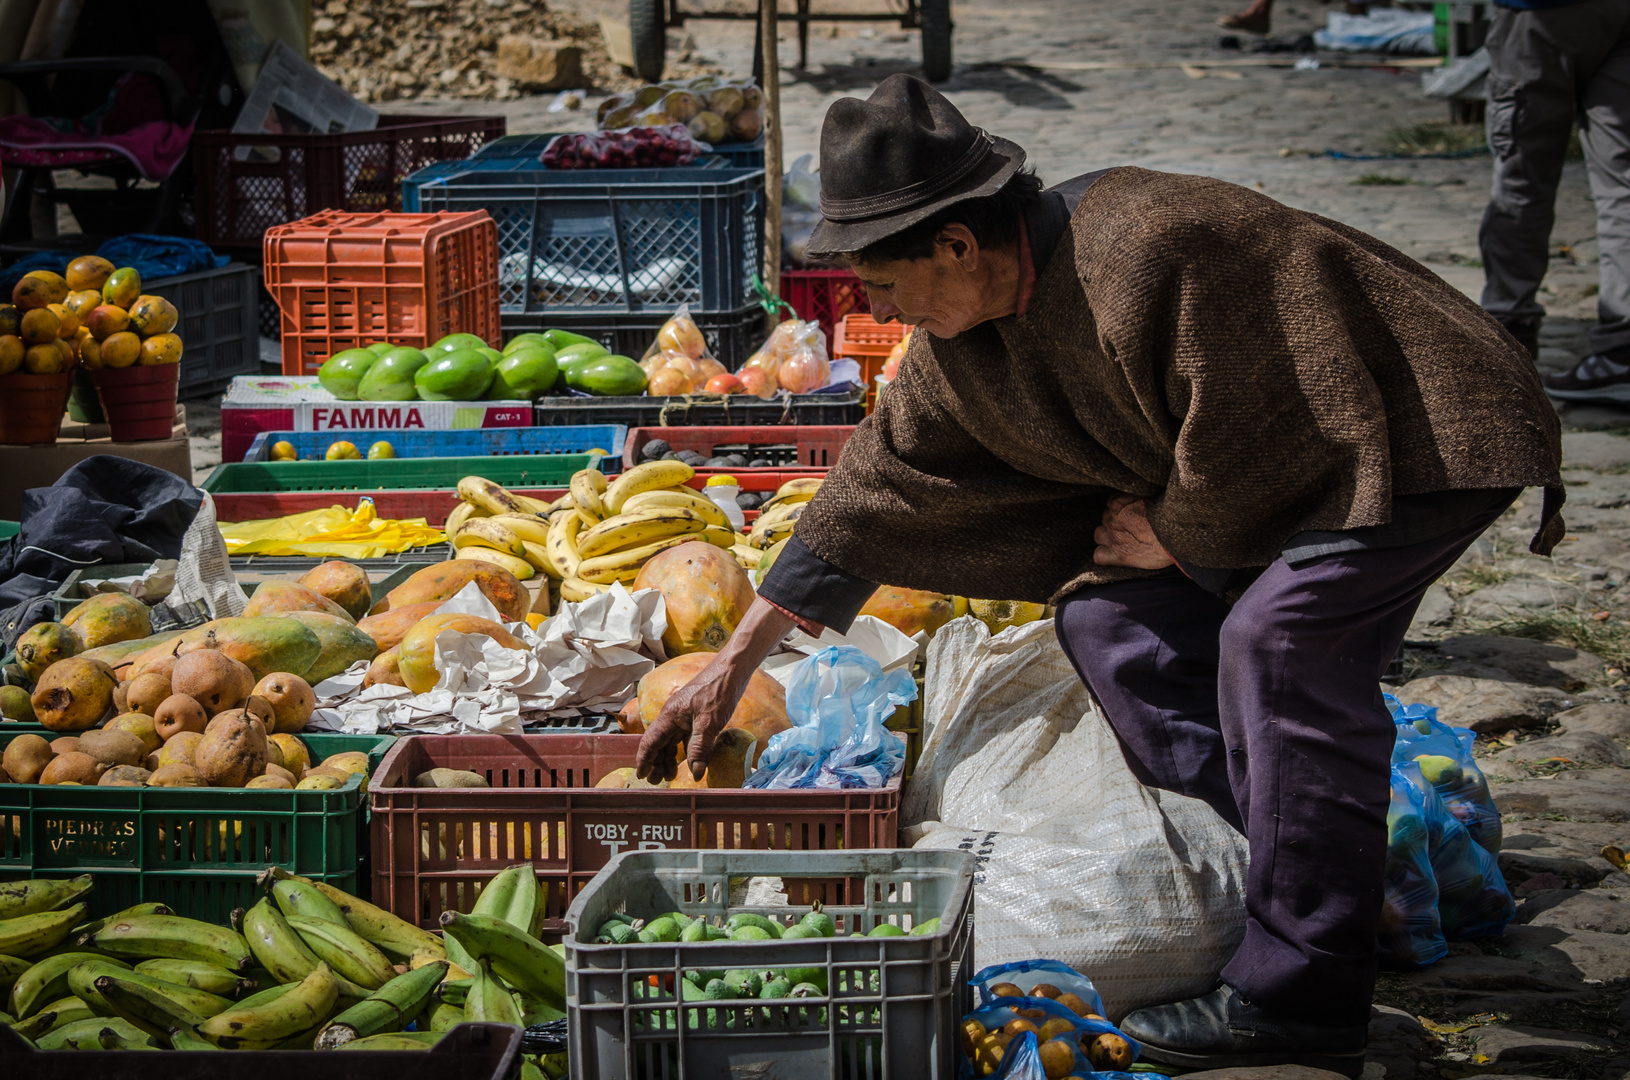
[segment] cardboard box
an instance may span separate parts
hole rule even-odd
[[[237,377],[221,402],[222,462],[241,462],[257,435],[263,431],[340,432],[359,430],[440,430],[529,426],[533,423],[532,407],[529,401],[435,402],[418,401],[392,402],[339,401],[319,385],[316,376]]]
[[[105,454],[148,463],[192,482],[192,466],[183,406],[178,405],[176,421],[170,439],[133,442],[112,442],[108,426],[76,423],[65,415],[57,443],[53,445],[3,447],[4,468],[0,470],[0,519],[15,520],[20,519],[23,493],[28,489],[51,486],[70,467],[91,456]]]

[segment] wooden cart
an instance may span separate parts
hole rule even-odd
[[[783,13],[777,17],[798,23],[799,69],[807,64],[808,27],[811,22],[897,22],[902,29],[920,29],[924,75],[929,81],[940,82],[950,77],[952,62],[950,0],[884,0],[885,5],[901,9],[877,12],[811,12],[812,0],[796,0],[796,13]],[[683,11],[679,0],[630,0],[630,27],[636,74],[650,83],[662,79],[667,28],[681,28],[687,20],[759,20],[758,11]],[[756,53],[755,76],[761,76]]]

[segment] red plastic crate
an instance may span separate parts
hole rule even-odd
[[[443,910],[470,911],[483,885],[506,866],[531,861],[546,893],[545,931],[561,932],[570,902],[616,852],[625,850],[698,849],[824,850],[896,847],[901,786],[899,776],[882,790],[776,791],[714,789],[595,790],[592,785],[615,769],[633,765],[640,735],[421,735],[398,739],[369,784],[375,904],[419,925],[434,928]],[[414,788],[414,777],[436,767],[473,771],[489,781],[486,789]]]
[[[877,323],[867,314],[851,314],[842,319],[832,343],[831,356],[857,360],[861,368],[863,383],[866,389],[866,410],[868,414],[875,408],[877,393],[876,376],[882,373],[883,366],[889,354],[905,335],[906,327],[899,323]]]
[[[710,426],[635,428],[628,433],[623,456],[624,468],[632,468],[641,462],[640,453],[648,442],[659,439],[666,440],[674,451],[690,450],[711,457],[734,452],[741,452],[750,459],[761,458],[771,460],[775,469],[795,468],[824,470],[835,464],[843,447],[855,430],[853,425],[827,426]],[[732,472],[763,472],[766,468],[737,469]]]
[[[428,524],[439,527],[459,501],[454,493],[446,490],[347,490],[339,491],[255,492],[223,492],[212,495],[218,520],[234,523],[275,518],[338,505],[353,510],[364,497],[373,499],[377,516],[384,519],[425,518]],[[824,476],[825,469],[731,470],[701,470],[688,484],[700,491],[709,475],[735,475],[744,492],[773,492],[789,479],[809,476]],[[532,489],[516,488],[513,493],[551,502],[567,493],[564,489]],[[757,510],[743,514],[749,523],[756,518]]]
[[[217,247],[259,247],[265,230],[328,209],[356,212],[400,211],[403,179],[432,162],[468,158],[487,143],[505,136],[506,124],[504,117],[426,117],[398,115],[380,117],[377,128],[367,131],[314,134],[238,133],[218,130],[194,132],[190,145],[197,178],[198,238]]]
[[[782,269],[779,294],[797,313],[800,319],[819,322],[830,346],[834,340],[836,328],[844,317],[852,313],[868,313],[870,309],[866,290],[856,275],[846,269]]]
[[[422,348],[451,333],[471,333],[495,346],[500,340],[496,226],[487,212],[414,214],[328,211],[265,231],[264,268],[267,289],[281,310],[281,352],[284,375],[312,375],[333,352],[384,341]]]

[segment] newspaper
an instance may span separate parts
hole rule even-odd
[[[247,605],[247,599],[232,570],[224,539],[219,530],[213,501],[209,493],[203,492],[203,503],[183,538],[182,550],[175,572],[174,586],[165,602],[172,608],[200,602],[206,607],[211,618],[241,616]]]
[[[378,124],[380,113],[359,101],[280,41],[275,42],[266,58],[255,83],[232,128],[235,133],[299,134],[351,132],[373,130]],[[279,152],[275,146],[259,147],[240,147],[235,150],[236,160],[277,160]]]

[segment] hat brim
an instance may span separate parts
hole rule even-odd
[[[887,237],[901,232],[962,201],[991,195],[999,191],[1024,164],[1026,152],[1017,144],[1002,138],[992,137],[992,152],[983,164],[959,184],[919,206],[862,220],[838,222],[823,217],[814,228],[805,253],[811,257],[823,257],[859,251]]]

